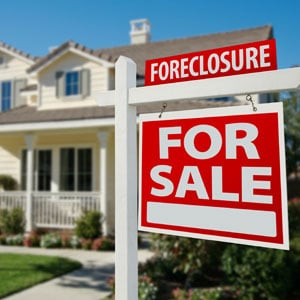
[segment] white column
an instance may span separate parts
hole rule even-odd
[[[138,300],[138,263],[137,240],[137,156],[136,117],[136,107],[128,104],[129,88],[136,86],[136,64],[130,59],[121,56],[116,63],[116,79],[115,102],[115,161],[116,159],[115,172],[116,178],[115,185],[115,221],[116,239],[115,264],[116,286],[116,300]]]
[[[100,210],[103,215],[104,219],[102,226],[103,234],[106,235],[108,234],[108,226],[107,222],[108,214],[108,205],[107,200],[108,202],[107,187],[107,146],[108,132],[106,131],[99,131],[97,134],[98,140],[100,144],[99,157],[99,178],[100,200]]]
[[[32,209],[33,205],[32,201],[33,179],[33,160],[35,137],[33,134],[28,134],[25,136],[25,140],[27,149],[27,163],[26,168],[27,172],[26,177],[26,210],[25,214],[26,218],[26,232],[30,232],[33,228],[33,218]]]

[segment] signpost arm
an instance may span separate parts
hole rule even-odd
[[[136,125],[136,107],[133,105],[129,105],[129,88],[136,87],[136,65],[131,59],[121,56],[116,63],[116,78],[115,101],[115,158],[116,162],[115,169],[116,174],[115,185],[115,223],[116,241],[115,264],[115,292],[116,300],[138,300],[138,262],[137,239],[137,148]]]

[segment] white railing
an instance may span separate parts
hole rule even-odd
[[[49,192],[33,192],[33,204],[34,224],[38,227],[72,228],[75,226],[77,220],[84,211],[96,210],[100,211],[100,192],[55,192],[57,193]]]
[[[77,220],[81,215],[85,211],[95,210],[100,211],[100,192],[32,192],[32,211],[33,223],[35,227],[60,228],[74,228]],[[25,212],[26,208],[26,192],[0,192],[0,209],[12,209],[16,207],[21,207]]]
[[[26,193],[24,192],[8,191],[4,191],[6,192],[0,192],[0,209],[7,209],[9,210],[17,207],[21,207],[25,212],[26,204]]]

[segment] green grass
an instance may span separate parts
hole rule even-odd
[[[11,254],[0,254],[0,298],[27,288],[71,271],[81,267],[80,263],[76,261],[65,258],[33,255]]]

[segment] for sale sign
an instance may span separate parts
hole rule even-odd
[[[145,85],[155,85],[160,84],[203,79],[257,72],[277,70],[276,45],[275,39],[266,40],[243,44],[208,50],[155,59],[147,60],[145,64]]]
[[[289,249],[288,235],[287,202],[282,103],[258,105],[257,113],[248,106],[244,106],[165,113],[160,119],[157,114],[141,115],[140,120],[140,183],[139,230],[252,245],[284,249]]]

